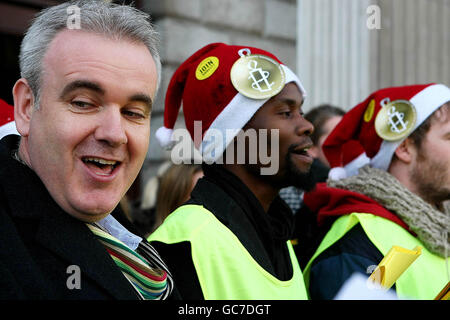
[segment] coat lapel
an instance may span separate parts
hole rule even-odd
[[[61,210],[52,214],[44,214],[35,239],[44,246],[67,261],[69,265],[78,265],[83,275],[86,275],[105,289],[114,297],[118,299],[137,299],[136,293],[109,255],[103,246],[95,237],[84,223],[73,218]]]

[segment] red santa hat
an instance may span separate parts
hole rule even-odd
[[[247,46],[227,45],[223,43],[212,43],[199,50],[186,60],[175,72],[169,84],[165,101],[164,126],[157,130],[156,137],[163,148],[170,149],[173,145],[172,134],[179,111],[182,104],[186,127],[194,141],[194,145],[201,153],[204,161],[209,161],[213,162],[219,159],[228,145],[262,105],[281,90],[288,82],[295,82],[305,98],[306,93],[298,77],[274,55],[261,49]],[[201,141],[196,141],[194,134],[194,125],[195,121],[201,121]],[[267,84],[266,88],[261,87],[259,82]],[[221,138],[217,139],[217,132]],[[255,78],[256,73],[260,78]],[[233,130],[235,134],[229,134]]]
[[[14,107],[5,102],[4,100],[0,99],[0,138],[10,134],[19,134],[16,129],[14,118]]]
[[[329,178],[338,179],[357,174],[358,169],[369,163],[373,167],[388,171],[393,155],[397,147],[438,108],[450,100],[450,89],[442,84],[426,84],[424,85],[413,85],[381,89],[373,93],[366,99],[345,114],[343,118],[327,138],[323,145],[323,150],[331,167]]]

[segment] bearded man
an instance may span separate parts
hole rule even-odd
[[[305,151],[313,144],[309,136],[313,130],[312,124],[303,117],[302,106],[306,94],[297,76],[270,52],[257,48],[213,43],[197,51],[179,67],[172,78],[167,91],[164,126],[156,133],[163,145],[169,146],[179,109],[182,103],[186,127],[202,156],[204,177],[200,179],[192,192],[188,203],[175,210],[152,235],[149,239],[169,265],[182,298],[187,299],[306,299],[306,293],[300,268],[289,240],[293,229],[293,215],[288,206],[278,195],[281,188],[294,184],[300,188],[310,188],[309,170],[313,159]],[[199,121],[203,130],[196,135],[196,125]]]
[[[449,211],[444,202],[450,199],[450,88],[441,84],[427,84],[389,88],[378,90],[347,113],[325,142],[322,148],[332,167],[327,182],[305,196],[305,204],[316,213],[319,225],[332,225],[305,270],[305,276],[312,299],[332,299],[345,281],[355,272],[370,273],[394,245],[410,250],[421,246],[421,254],[414,262],[395,282],[394,289],[400,298],[434,299],[448,282],[449,228],[450,224]]]

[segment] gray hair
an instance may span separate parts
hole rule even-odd
[[[161,64],[157,47],[159,40],[158,35],[150,21],[150,15],[130,6],[114,4],[105,1],[89,0],[80,0],[78,1],[71,1],[42,10],[36,17],[24,37],[21,46],[19,60],[21,73],[21,77],[26,79],[33,93],[36,108],[39,105],[43,59],[51,42],[58,33],[68,28],[68,19],[72,8],[79,8],[80,16],[80,29],[97,34],[116,40],[125,39],[144,44],[150,52],[155,62],[157,70],[157,81],[156,93],[161,80]]]

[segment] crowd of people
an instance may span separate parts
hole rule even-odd
[[[308,94],[298,75],[271,52],[251,46],[210,43],[192,54],[174,71],[165,96],[164,125],[150,138],[151,109],[161,80],[161,64],[157,46],[158,36],[147,15],[131,6],[108,2],[80,0],[49,7],[37,16],[23,38],[19,57],[21,76],[13,87],[14,106],[0,102],[0,270],[1,276],[0,299],[241,300],[332,300],[354,272],[368,276],[394,246],[410,250],[417,247],[421,254],[396,280],[391,290],[401,299],[435,299],[450,282],[448,259],[450,248],[450,87],[436,83],[410,85],[378,89],[355,106],[320,105],[305,114],[301,108]],[[167,160],[145,184],[138,207],[129,204],[126,193],[140,173],[152,138],[169,150],[174,147],[173,131],[182,106],[187,131],[202,157],[202,164],[174,164]],[[76,4],[83,15],[80,29],[67,29],[67,7]]]

